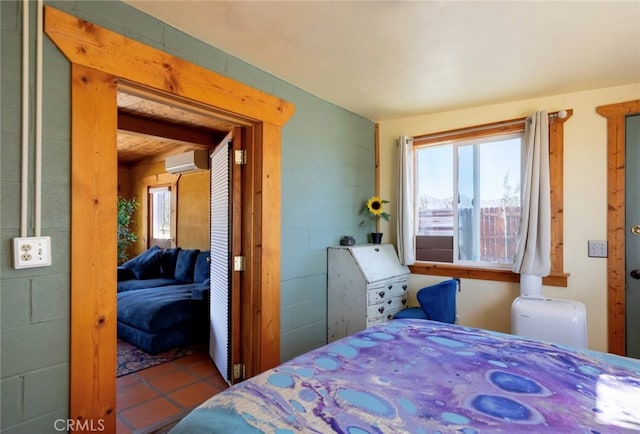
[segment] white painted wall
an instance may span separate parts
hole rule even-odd
[[[598,106],[640,99],[640,83],[636,84],[506,103],[449,112],[430,114],[379,123],[380,155],[380,181],[382,198],[390,200],[392,208],[396,206],[397,165],[396,139],[400,134],[418,135],[526,116],[537,110],[555,111],[573,108],[573,116],[565,123],[564,142],[564,271],[570,274],[567,288],[544,286],[543,291],[546,296],[580,301],[586,305],[587,313],[589,348],[601,351],[607,350],[607,296],[606,259],[587,257],[587,240],[606,240],[606,209],[607,143],[606,120],[595,112]],[[519,284],[462,279],[462,291],[458,296],[458,308],[461,324],[504,332],[510,332],[510,307],[513,299],[519,295]],[[413,292],[427,284],[441,280],[438,276],[411,275],[410,286]],[[396,242],[395,221],[393,216],[390,223],[382,222],[386,240]]]

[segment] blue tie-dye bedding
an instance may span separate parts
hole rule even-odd
[[[431,433],[603,433],[636,432],[640,431],[640,361],[586,350],[582,351],[477,329],[428,321],[407,319],[393,321],[363,331],[302,355],[220,393],[197,408],[173,429],[170,434],[263,432],[270,433]]]

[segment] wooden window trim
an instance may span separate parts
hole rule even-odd
[[[152,206],[149,196],[149,192],[152,188],[167,187],[170,193],[170,221],[171,247],[174,248],[178,246],[177,227],[177,205],[178,193],[177,188],[179,176],[174,174],[160,174],[145,178],[145,186],[144,187],[147,193],[144,200],[144,218],[139,221],[146,221],[146,227],[143,233],[146,235],[145,243],[147,249],[151,247],[151,242],[153,239],[152,219],[153,215]],[[170,182],[146,182],[151,179],[160,179],[160,175],[169,175],[165,178],[173,177]]]
[[[569,274],[563,271],[563,171],[564,123],[573,115],[573,110],[566,110],[567,114],[564,118],[555,116],[550,118],[549,123],[550,166],[551,204],[551,274],[543,278],[543,285],[567,287]],[[519,282],[519,274],[507,269],[474,267],[442,263],[420,262],[408,267],[413,274],[436,275],[444,275],[453,277],[508,282]],[[474,137],[508,133],[522,130],[526,117],[510,120],[432,134],[414,137],[414,148],[436,143],[445,143]],[[556,116],[557,112],[551,114]]]

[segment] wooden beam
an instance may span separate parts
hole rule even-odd
[[[180,142],[191,145],[196,145],[197,148],[211,150],[213,143],[213,134],[204,131],[175,124],[172,124],[130,114],[118,112],[118,130],[141,135],[148,136]]]
[[[50,7],[45,7],[45,32],[71,62],[122,77],[131,82],[192,99],[195,94],[198,101],[231,113],[241,113],[252,119],[265,121],[281,127],[294,114],[294,107],[291,103],[146,45]]]

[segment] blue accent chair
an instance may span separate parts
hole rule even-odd
[[[408,307],[398,312],[394,315],[394,319],[403,318],[413,318],[437,321],[452,324],[456,323],[456,292],[458,291],[459,283],[458,279],[450,279],[422,288],[416,293],[419,307]]]

